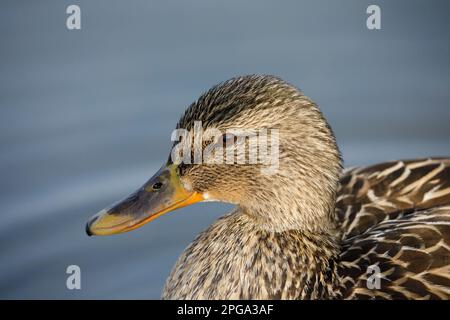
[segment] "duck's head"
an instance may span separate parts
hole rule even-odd
[[[91,218],[86,227],[88,235],[106,235],[130,231],[169,211],[201,201],[220,201],[236,204],[261,228],[277,231],[292,229],[306,229],[312,231],[325,231],[333,227],[332,212],[334,208],[336,188],[341,168],[341,161],[333,133],[316,105],[293,86],[276,77],[253,75],[234,78],[213,87],[190,105],[179,121],[172,137],[175,141],[168,161],[155,175],[133,194]]]

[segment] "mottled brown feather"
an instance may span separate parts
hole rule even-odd
[[[351,169],[343,174],[336,204],[336,210],[342,237],[342,249],[339,274],[342,279],[343,290],[339,297],[351,299],[450,299],[450,158],[434,158],[426,159],[390,162],[368,167]],[[367,268],[371,265],[377,265],[383,275],[380,289],[367,289]]]
[[[250,75],[231,79],[213,87],[189,107],[179,121],[177,127],[191,130],[195,121],[202,121],[203,128],[275,128],[280,130],[280,170],[271,177],[262,175],[256,166],[225,166],[183,165],[179,167],[180,180],[198,193],[207,194],[212,199],[236,204],[235,210],[219,219],[199,235],[183,252],[169,275],[162,295],[166,299],[446,299],[450,298],[450,229],[450,158],[438,158],[390,162],[350,169],[341,174],[341,158],[332,130],[315,103],[293,86],[276,77],[261,75]],[[380,287],[368,289],[368,268],[380,268]]]

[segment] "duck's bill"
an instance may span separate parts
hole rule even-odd
[[[172,164],[161,168],[153,177],[134,193],[110,207],[99,212],[90,219],[86,226],[86,231],[88,235],[108,235],[126,232],[135,229],[160,216],[163,214],[174,210],[204,200],[199,193],[188,191],[181,184],[175,165]]]

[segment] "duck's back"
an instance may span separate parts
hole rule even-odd
[[[339,271],[342,282],[342,298],[355,299],[450,299],[450,158],[433,158],[385,163],[368,167],[350,169],[343,174],[337,200],[337,211],[342,238],[342,251]]]

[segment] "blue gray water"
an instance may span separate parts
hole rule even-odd
[[[319,104],[335,131],[347,166],[393,159],[450,154],[450,1],[293,1],[214,1],[202,0],[180,1],[14,1],[1,1],[0,15],[0,298],[158,298],[164,281],[177,257],[197,233],[231,207],[219,204],[203,203],[168,214],[131,233],[109,237],[86,237],[84,223],[92,214],[138,187],[163,163],[169,152],[171,130],[185,107],[211,85],[237,74],[258,73],[276,74],[297,85]],[[70,31],[65,28],[66,6],[73,3],[80,4],[82,12],[82,30]],[[379,3],[382,10],[382,31],[368,31],[365,10],[370,3]],[[81,266],[82,290],[66,290],[66,267],[72,264]]]

